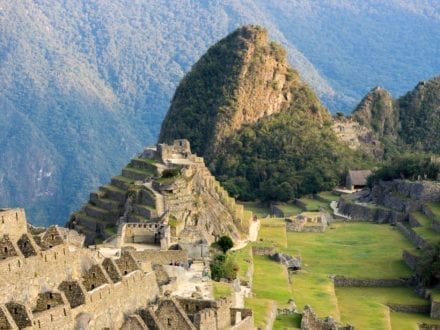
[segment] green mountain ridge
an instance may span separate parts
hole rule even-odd
[[[352,113],[352,117],[360,123],[373,130],[379,138],[392,150],[401,149],[418,152],[440,153],[440,76],[428,80],[420,82],[414,89],[398,99],[393,99],[389,92],[381,88],[376,88],[366,95],[361,102]]]
[[[351,149],[338,139],[331,127],[333,122],[329,112],[322,105],[312,90],[287,63],[285,52],[281,47],[268,41],[267,32],[258,26],[246,26],[237,30],[211,47],[193,67],[177,88],[169,111],[162,125],[159,142],[170,142],[174,139],[188,138],[195,152],[204,157],[207,164],[232,195],[241,199],[286,200],[308,193],[331,189],[338,184],[344,172],[351,166],[368,166],[368,157]]]

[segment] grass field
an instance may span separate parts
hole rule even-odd
[[[280,330],[289,329],[287,330],[296,329],[300,329],[301,325],[301,315],[299,314],[294,314],[292,315],[280,315],[276,317],[273,328],[275,330]]]
[[[245,307],[253,309],[254,322],[254,326],[264,328],[267,324],[267,320],[269,317],[274,306],[274,302],[272,300],[257,298],[245,298]]]
[[[321,192],[317,194],[319,197],[324,199],[328,201],[330,203],[331,201],[335,201],[339,200],[340,196],[335,194],[331,192]]]
[[[264,218],[268,216],[270,216],[271,212],[270,213],[270,208],[268,205],[258,202],[240,202],[239,204],[243,205],[246,210],[250,211],[259,218]]]
[[[426,317],[424,315],[416,314],[411,314],[393,313],[394,322],[396,326],[392,328],[392,322],[389,307],[388,309],[387,304],[401,304],[428,305],[428,301],[424,300],[416,295],[411,288],[336,288],[336,293],[341,316],[341,321],[345,323],[348,322],[353,325],[357,329],[403,329],[400,327],[395,327],[406,320],[407,322],[411,315],[415,326],[418,319]]]
[[[361,222],[359,223],[337,223],[332,225],[323,233],[287,233],[288,248],[284,250],[290,254],[301,256],[304,270],[309,273],[331,275],[344,275],[348,277],[365,278],[398,278],[404,276],[410,276],[411,272],[401,258],[403,248],[412,251],[414,249],[410,242],[394,227]]]
[[[419,211],[413,213],[412,214],[417,220],[420,224],[422,226],[411,228],[424,239],[432,242],[436,242],[440,240],[440,234],[436,232],[431,228],[432,222],[433,221],[426,216],[426,215]]]
[[[262,240],[266,243],[271,243],[275,244],[279,248],[286,248],[287,244],[286,227],[284,219],[278,218],[272,218],[266,219],[261,220],[261,224],[258,236],[258,241]]]
[[[282,211],[285,217],[293,216],[298,214],[304,211],[302,208],[294,204],[290,203],[278,203],[276,206]]]
[[[283,219],[263,220],[257,245],[265,243],[274,244],[279,250],[294,256],[302,256],[302,270],[289,276],[284,267],[264,256],[254,256],[253,261],[254,268],[253,291],[258,299],[275,301],[279,307],[284,307],[292,296],[299,310],[306,304],[310,305],[320,317],[331,316],[338,320],[351,323],[358,329],[417,329],[417,324],[423,322],[434,324],[438,321],[431,320],[428,315],[390,312],[387,303],[428,305],[429,302],[416,296],[410,288],[335,288],[329,275],[342,275],[355,278],[394,278],[409,277],[412,273],[402,260],[403,249],[413,252],[415,248],[395,227],[388,225],[381,225],[363,222],[343,223],[332,224],[325,233],[303,233],[285,232]],[[294,329],[298,327],[298,321],[288,316],[278,318],[274,326],[275,329]]]
[[[254,262],[254,269],[253,284],[252,290],[257,298],[269,299],[275,301],[279,307],[284,307],[288,305],[289,299],[293,298],[291,288],[289,284],[288,274],[285,267],[266,256],[254,256],[253,260]]]
[[[228,252],[230,256],[232,256],[234,260],[237,264],[239,267],[238,275],[241,280],[243,280],[247,281],[248,273],[249,268],[252,266],[252,260],[251,245],[247,245],[247,246],[239,250],[232,251]]]
[[[439,222],[440,220],[440,202],[430,202],[432,203],[428,203],[428,205],[429,209],[430,209],[437,219]]]
[[[222,297],[230,297],[232,294],[232,288],[230,284],[228,283],[224,283],[220,282],[212,281],[213,289],[213,294],[215,299]]]

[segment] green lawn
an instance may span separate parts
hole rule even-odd
[[[440,220],[440,202],[432,202],[427,204],[429,208],[437,219],[439,222]]]
[[[433,324],[440,324],[440,320],[435,320],[430,318],[429,315],[420,314],[412,313],[402,313],[390,312],[392,329],[395,330],[419,330],[418,324],[422,323]]]
[[[285,217],[293,216],[298,214],[305,210],[302,209],[302,208],[294,204],[288,203],[277,203],[277,208],[279,208],[283,213]]]
[[[410,276],[411,272],[401,258],[403,249],[413,250],[412,244],[394,227],[387,225],[380,225],[360,222],[358,223],[339,223],[333,224],[323,233],[287,233],[288,248],[284,250],[293,255],[298,255],[302,256],[303,268],[306,272],[314,274],[337,275],[344,275],[348,277],[367,278],[398,278],[404,276]]]
[[[320,211],[320,209],[323,209],[331,213],[332,211],[330,207],[330,202],[326,203],[327,202],[322,202],[318,200],[311,198],[307,197],[303,197],[299,199],[299,200],[304,203],[306,207],[306,211]]]
[[[429,305],[428,301],[421,298],[416,295],[411,288],[336,288],[336,293],[342,322],[351,324],[357,329],[392,329],[392,322],[390,312],[387,304],[404,304]],[[405,315],[400,315],[400,312],[393,315],[395,324],[401,323]],[[401,330],[402,328],[397,327],[396,330]]]
[[[275,244],[277,248],[286,248],[287,246],[286,231],[286,227],[284,219],[278,218],[271,218],[269,219],[265,219],[261,220],[261,224],[258,236],[258,242],[262,239],[265,243],[269,242]]]
[[[295,329],[300,329],[301,327],[301,314],[294,314],[292,315],[280,315],[276,317],[273,328],[274,330]]]
[[[287,269],[282,265],[270,259],[266,256],[254,256],[253,261],[254,271],[253,282],[253,286],[252,290],[257,298],[269,299],[276,301],[277,305],[281,307],[287,306],[289,299],[293,298],[289,283]]]
[[[426,215],[419,211],[411,214],[417,219],[421,226],[412,228],[413,230],[426,240],[431,241],[439,241],[440,239],[440,234],[436,232],[431,228],[432,222]]]
[[[220,282],[212,281],[213,289],[213,294],[215,299],[222,297],[230,297],[232,294],[232,288],[230,284],[228,283],[224,283]]]
[[[249,243],[247,246],[239,250],[232,251],[228,252],[230,256],[232,256],[234,260],[237,264],[239,267],[238,275],[241,280],[248,280],[247,275],[248,271],[252,264],[252,257],[251,246]]]
[[[340,197],[340,196],[335,194],[331,192],[321,192],[317,194],[319,195],[318,196],[328,201],[329,203],[333,201],[338,201]]]
[[[259,327],[264,328],[267,326],[267,320],[269,319],[271,312],[274,307],[274,303],[272,300],[256,298],[245,298],[245,308],[251,308],[253,311],[254,323],[255,327]]]
[[[243,205],[246,210],[250,211],[259,218],[264,218],[270,215],[271,214],[269,206],[265,204],[258,202],[240,202],[237,204]]]

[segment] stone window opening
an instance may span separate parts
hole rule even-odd
[[[18,213],[17,212],[15,213],[16,219],[18,222]]]
[[[49,304],[47,304],[47,309],[48,311],[51,307],[51,305]]]
[[[68,290],[71,291],[72,291],[72,285],[69,284],[68,286]]]
[[[18,314],[18,309],[16,308],[13,309],[14,313],[14,314]]]
[[[128,271],[126,269],[124,272],[124,275],[127,275],[128,273]]]
[[[53,233],[51,236],[51,240],[54,240],[55,239],[55,235]]]
[[[18,267],[22,267],[21,266],[20,260],[16,260],[18,261],[17,265],[18,263]]]
[[[96,273],[93,272],[92,275],[93,278],[96,278]]]
[[[41,328],[41,324],[39,319],[38,322],[38,328]]]
[[[2,216],[2,224],[6,223],[4,221],[4,216]]]
[[[167,325],[169,326],[173,325],[171,324],[172,322],[171,323],[172,319],[171,318],[167,318]]]
[[[53,322],[53,315],[51,313],[50,318],[51,318],[51,322]]]
[[[52,299],[53,299],[53,294],[51,293],[49,293],[49,298]]]
[[[6,247],[4,247],[4,253],[8,253],[8,248]]]
[[[93,290],[95,288],[95,284],[91,284],[91,289]]]
[[[67,313],[65,308],[63,308],[64,317],[65,316],[67,316]]]

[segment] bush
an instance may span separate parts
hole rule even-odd
[[[430,245],[423,250],[421,255],[417,263],[416,270],[419,277],[423,285],[428,286],[428,287],[437,285],[440,281],[440,241],[439,243]]]
[[[237,276],[239,268],[237,264],[229,257],[225,254],[219,254],[214,256],[213,260],[210,265],[211,272],[211,276],[213,280],[218,281],[223,278],[230,280],[234,280]]]
[[[225,235],[226,236],[221,236],[216,243],[217,243],[217,246],[225,253],[229,250],[235,245],[230,237]]]
[[[180,170],[179,168],[176,168],[172,169],[167,169],[163,171],[162,176],[164,178],[170,178],[178,176],[180,174]]]

